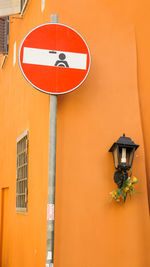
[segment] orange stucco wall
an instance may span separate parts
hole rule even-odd
[[[7,188],[7,200],[9,204],[9,211],[5,219],[8,226],[4,236],[8,241],[7,252],[7,267],[44,267],[46,254],[46,216],[48,173],[49,102],[49,96],[34,89],[28,84],[22,75],[17,61],[13,66],[13,49],[15,41],[17,46],[17,53],[22,39],[30,29],[38,25],[50,21],[50,15],[57,13],[59,17],[59,22],[69,25],[78,31],[86,40],[90,48],[92,59],[91,69],[87,79],[81,87],[72,93],[58,97],[57,144],[56,171],[56,205],[55,244],[54,267],[61,267],[126,267],[150,267],[149,213],[148,204],[147,184],[150,174],[149,160],[150,156],[149,150],[150,144],[149,139],[150,133],[149,118],[150,108],[149,104],[150,96],[149,59],[150,55],[149,48],[149,27],[150,23],[149,14],[150,5],[147,0],[139,1],[113,1],[109,0],[95,1],[67,1],[45,1],[45,9],[41,13],[41,0],[31,0],[23,19],[10,18],[9,56],[4,66],[0,71],[0,123],[1,127],[0,136],[0,189]],[[109,203],[110,193],[115,187],[113,180],[114,167],[112,156],[108,151],[114,141],[124,133],[141,146],[136,152],[133,167],[133,173],[140,181],[136,189],[141,192],[122,206],[115,203]],[[16,138],[27,129],[29,129],[29,146],[28,211],[26,215],[16,213],[15,207],[16,195]],[[1,207],[0,216],[2,217],[3,212]]]

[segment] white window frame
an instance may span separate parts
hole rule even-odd
[[[20,16],[23,17],[27,8],[30,1],[31,0],[24,0],[26,1],[22,0],[21,0],[21,4],[22,8],[21,7],[21,12]],[[24,3],[23,4],[23,2],[24,2]]]

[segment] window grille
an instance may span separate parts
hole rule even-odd
[[[7,55],[8,53],[8,49],[9,33],[9,17],[4,17],[0,18],[0,54]]]
[[[25,132],[19,139],[18,137],[17,146],[17,170],[16,189],[16,211],[21,212],[25,212],[27,211],[28,193],[28,132]]]

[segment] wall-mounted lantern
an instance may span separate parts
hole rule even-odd
[[[112,146],[109,151],[113,153],[113,155],[115,167],[117,170],[114,174],[114,180],[116,184],[117,182],[118,187],[121,188],[123,184],[124,181],[128,178],[128,174],[127,172],[132,166],[134,155],[135,150],[140,146],[138,145],[136,145],[131,139],[131,138],[125,136],[125,134],[122,135]]]

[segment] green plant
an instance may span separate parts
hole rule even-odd
[[[116,200],[114,201],[119,202],[123,200],[125,202],[128,194],[131,199],[132,194],[138,193],[135,190],[135,184],[139,183],[138,182],[137,178],[134,175],[133,178],[129,177],[124,181],[122,187],[115,190],[110,193],[112,197],[111,196],[111,200]]]

